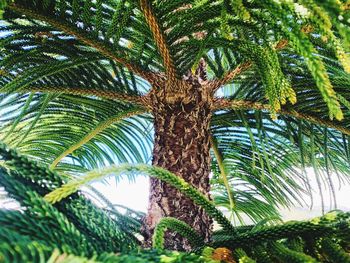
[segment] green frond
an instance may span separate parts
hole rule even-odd
[[[289,262],[293,262],[298,263],[298,262],[302,263],[315,263],[318,261],[313,258],[305,254],[298,252],[293,251],[291,250],[279,243],[275,242],[270,244],[269,247],[274,255],[280,260]]]
[[[213,249],[223,246],[233,249],[235,262],[278,262],[348,261],[349,214],[331,214],[313,221],[259,227],[265,220],[280,217],[277,208],[308,203],[302,198],[307,194],[313,203],[312,191],[306,169],[313,168],[321,198],[326,200],[323,185],[329,190],[331,207],[336,208],[336,184],[349,183],[350,161],[349,135],[350,131],[350,14],[349,1],[341,0],[269,0],[265,1],[219,0],[178,0],[170,1],[94,0],[0,0],[0,82],[0,139],[20,153],[15,152],[0,144],[0,184],[9,196],[20,203],[20,211],[0,211],[0,261],[73,262],[158,262],[204,261],[200,255],[161,251],[131,251],[139,246],[142,214],[128,210],[124,213],[90,185],[88,192],[79,191],[81,186],[110,175],[133,177],[137,174],[146,174],[160,179],[172,185],[205,209],[224,229],[214,234]],[[198,61],[206,61],[208,79],[198,82],[209,97],[208,102],[242,101],[234,109],[212,106],[213,111],[210,126],[213,144],[211,188],[215,205],[186,182],[161,168],[137,164],[150,162],[153,132],[152,114],[155,109],[152,97],[170,91],[182,96],[183,83],[191,81],[190,73],[195,74]],[[165,219],[158,226],[155,245],[162,247],[162,236],[166,228],[173,228],[185,235],[194,235],[198,246],[205,246],[188,226],[172,219]],[[247,226],[236,228],[216,207],[230,211],[234,224],[243,223],[243,214],[257,223],[257,227]],[[85,197],[85,193],[100,201],[101,208]],[[34,162],[20,154],[26,154],[38,162]],[[136,164],[116,166],[122,162]],[[46,168],[50,163],[55,172]]]
[[[239,263],[255,263],[256,261],[250,258],[244,251],[245,250],[240,249],[236,249],[235,252],[236,255],[239,259]]]
[[[0,151],[1,159],[5,161],[6,165],[8,168],[16,171],[17,176],[21,176],[24,179],[34,182],[44,188],[50,191],[57,187],[61,186],[66,180],[61,176],[56,173],[49,170],[46,167],[39,165],[20,155],[16,151],[9,149],[3,142],[0,146]]]
[[[332,233],[332,229],[328,226],[321,225],[311,222],[299,222],[295,223],[287,223],[283,225],[279,225],[271,227],[265,227],[259,230],[255,231],[248,231],[239,235],[235,236],[225,235],[219,235],[215,237],[214,244],[215,247],[219,247],[224,246],[233,248],[238,247],[256,244],[262,242],[266,242],[274,240],[282,239],[284,237],[293,237],[301,235],[303,236],[308,235],[318,236],[323,235],[326,233]],[[243,239],[244,241],[246,245],[242,245]]]
[[[164,217],[158,223],[155,229],[153,236],[153,247],[156,249],[164,249],[164,235],[166,230],[172,230],[177,232],[183,236],[183,237],[187,238],[193,247],[193,248],[197,248],[202,246],[204,245],[203,238],[198,235],[192,228],[185,223],[181,221],[174,218],[170,218]]]
[[[0,259],[4,262],[12,262],[16,263],[25,262],[35,262],[42,263],[47,262],[46,259],[48,259],[52,249],[45,244],[35,241],[26,241],[28,242],[22,241],[14,243],[15,247],[7,243],[1,243],[0,248]],[[12,235],[14,234],[10,232],[5,234]]]
[[[214,116],[212,123],[212,135],[218,142],[218,146],[225,159],[225,164],[229,172],[228,177],[229,181],[234,190],[236,203],[240,200],[254,200],[254,194],[263,198],[267,203],[272,204],[278,200],[275,204],[288,206],[292,202],[304,202],[296,192],[307,193],[312,198],[308,185],[309,179],[303,169],[307,167],[313,167],[319,179],[327,183],[327,188],[334,193],[334,187],[338,180],[347,180],[347,172],[349,168],[347,158],[347,141],[344,145],[344,139],[342,134],[334,130],[314,125],[313,130],[307,121],[299,121],[295,118],[280,116],[278,121],[271,120],[268,112],[254,113],[245,112],[244,114],[235,111],[221,112]],[[220,182],[219,169],[215,159],[213,161],[214,180],[212,182],[214,186],[214,194],[221,197],[224,184]],[[225,198],[217,198],[221,206],[229,208],[229,199],[227,195],[225,204]],[[240,199],[243,194],[248,196],[249,192],[251,196],[247,199]],[[333,193],[332,203],[337,204]],[[250,207],[242,204],[241,209]],[[257,176],[252,179],[251,174]]]
[[[124,254],[115,254],[105,253],[121,250],[124,244],[128,246],[127,250],[132,249],[130,236],[131,232],[118,230],[117,223],[101,212],[78,193],[73,194],[79,187],[89,182],[110,174],[130,173],[135,172],[148,174],[163,180],[174,186],[204,208],[207,212],[223,226],[222,230],[214,235],[214,239],[210,246],[219,249],[217,253],[221,253],[219,247],[227,247],[234,250],[240,262],[254,262],[256,255],[263,255],[264,247],[270,251],[268,256],[282,260],[286,260],[294,262],[314,262],[318,256],[309,255],[310,251],[300,251],[299,243],[296,248],[290,241],[285,245],[286,239],[291,240],[301,238],[306,241],[310,239],[315,243],[319,238],[332,237],[347,242],[350,238],[350,214],[337,211],[332,212],[310,221],[285,223],[272,226],[262,226],[263,222],[253,227],[249,226],[234,228],[223,217],[206,198],[184,181],[171,173],[163,169],[146,165],[111,167],[101,171],[94,171],[81,178],[69,182],[43,197],[49,187],[44,184],[38,184],[40,176],[44,178],[49,178],[53,181],[60,182],[54,171],[46,170],[2,145],[1,149],[1,155],[9,165],[12,171],[0,170],[0,184],[5,187],[10,196],[18,200],[25,209],[21,211],[0,211],[0,221],[4,226],[0,227],[0,239],[7,241],[0,245],[0,258],[13,261],[34,260],[38,262],[44,262],[48,259],[54,260],[58,258],[83,262],[94,260],[98,262],[128,262],[141,258],[147,262],[153,251],[146,251]],[[162,238],[166,228],[171,228],[187,237],[199,247],[204,246],[201,238],[187,225],[180,221],[170,218],[165,218],[158,225],[154,237],[156,246],[162,246]],[[191,260],[202,262],[203,257],[195,254],[181,254],[177,252],[156,251],[152,256],[160,260]],[[347,260],[347,256],[337,244],[324,241],[318,249],[323,249],[327,257]],[[263,247],[258,251],[251,251],[254,245]],[[49,198],[60,203],[53,205],[47,202]],[[8,245],[10,241],[15,245],[16,249]],[[44,182],[50,185],[50,180]]]
[[[50,101],[45,101],[45,94],[35,93],[30,100],[29,105],[25,111],[21,108],[27,96],[9,96],[0,103],[0,107],[4,113],[0,120],[1,126],[0,135],[8,144],[13,146],[17,145],[19,151],[41,160],[47,164],[51,164],[59,156],[64,157],[68,155],[57,167],[58,171],[66,169],[81,172],[82,168],[89,169],[99,167],[107,163],[124,162],[146,162],[149,158],[151,150],[151,144],[149,120],[146,116],[130,117],[131,112],[142,112],[139,107],[113,101],[103,100],[91,97],[87,98],[70,95],[63,95],[51,97]],[[13,105],[10,111],[9,104]],[[21,120],[17,125],[13,124]],[[72,164],[76,164],[75,168]]]
[[[230,187],[227,176],[227,170],[225,166],[224,161],[222,158],[221,154],[219,151],[217,144],[218,143],[214,141],[212,137],[210,137],[211,146],[213,150],[213,152],[219,167],[221,178],[226,188],[227,194],[229,201],[230,205],[230,209],[234,209],[235,205],[235,204],[232,192],[230,188]],[[218,203],[216,202],[215,202],[216,204]]]
[[[1,176],[1,185],[4,186],[9,195],[19,201],[21,205],[27,208],[28,215],[41,220],[45,219],[46,229],[41,233],[44,233],[46,238],[50,236],[51,240],[64,250],[71,253],[78,253],[82,251],[86,254],[92,253],[90,249],[94,246],[92,244],[90,248],[88,248],[86,239],[74,225],[61,213],[55,208],[41,198],[38,193],[30,189],[30,182],[22,179],[16,178],[13,176],[6,175],[5,171],[1,171],[0,178]],[[49,226],[52,226],[52,231],[54,231],[53,227],[56,226],[56,231],[63,231],[60,233],[58,232],[54,235],[50,235]],[[82,247],[78,248],[82,243]]]
[[[50,169],[54,169],[55,167],[63,158],[72,153],[77,149],[92,139],[98,134],[113,124],[119,122],[121,119],[126,118],[132,116],[136,114],[143,113],[143,110],[137,110],[132,109],[134,110],[122,112],[120,115],[114,116],[100,123],[88,134],[75,144],[70,146],[70,147],[57,157],[53,162],[50,167]]]
[[[16,249],[8,244],[0,244],[0,258],[6,262],[12,262],[16,263],[25,262],[35,262],[42,263],[47,262],[52,263],[56,262],[73,263],[101,263],[99,262],[108,263],[130,263],[137,262],[142,263],[155,262],[159,263],[170,262],[174,262],[179,263],[184,261],[189,262],[199,263],[203,262],[203,257],[195,254],[186,254],[186,253],[166,251],[162,252],[155,250],[132,251],[127,254],[104,253],[90,257],[61,252],[59,249],[52,247],[48,247],[47,245],[37,242],[15,242]]]
[[[328,259],[332,262],[342,262],[346,263],[350,262],[350,256],[340,245],[333,241],[325,238],[326,239],[322,239],[321,244],[321,251],[325,253]]]
[[[25,104],[22,109],[21,112],[15,121],[13,122],[11,127],[4,137],[3,140],[6,141],[6,138],[11,135],[11,134],[14,130],[18,124],[22,119],[26,112],[33,98],[34,93],[30,93],[30,94],[27,99]]]
[[[281,20],[283,25],[281,29],[294,46],[295,50],[304,57],[306,65],[307,65],[321,93],[321,94],[329,109],[329,115],[332,120],[334,116],[338,120],[343,120],[343,115],[339,103],[337,100],[336,95],[328,76],[325,65],[317,54],[317,52],[308,38],[304,34],[301,27],[295,21],[290,19],[289,16],[290,12],[295,12],[295,5],[284,1],[280,4],[270,1],[265,7],[270,9],[277,20]],[[292,30],[287,29],[292,27]]]
[[[344,228],[348,228],[349,224],[349,213],[331,212],[324,216],[308,221],[292,222],[287,222],[283,224],[278,224],[274,226],[265,226],[255,230],[250,228],[246,229],[243,228],[242,232],[235,236],[230,235],[224,231],[216,234],[213,241],[213,247],[243,248],[250,248],[254,245],[262,244],[265,242],[269,243],[275,240],[286,238],[295,238],[300,237],[304,239],[309,238],[314,240],[322,236],[342,236],[343,231]]]
[[[10,5],[9,9],[14,11],[9,13],[14,19],[17,15],[16,12],[23,12],[32,19],[43,20],[57,29],[62,30],[64,34],[70,34],[87,45],[87,49],[95,48],[108,57],[125,66],[130,69],[135,69],[141,76],[147,76],[146,63],[145,65],[131,58],[136,55],[135,51],[127,47],[126,42],[139,43],[139,35],[149,38],[150,42],[153,42],[144,28],[140,27],[140,14],[135,13],[134,4],[126,1],[120,1],[120,3],[109,2],[102,5],[98,2],[85,5],[76,1],[65,4],[51,2],[49,6],[45,8],[43,0],[36,4],[28,2],[24,3],[17,3],[16,6]],[[119,19],[118,15],[122,10],[124,14],[125,9],[129,9],[123,19]],[[145,57],[145,54],[155,53],[152,47],[144,51],[142,56]],[[147,56],[142,60],[149,64],[157,65],[156,61],[148,61]],[[83,32],[79,25],[85,20],[82,29],[89,31],[89,33]],[[126,53],[130,52],[129,59],[125,58]],[[103,19],[100,17],[103,13]],[[113,37],[109,36],[113,33]],[[97,47],[101,45],[104,47]]]
[[[118,217],[111,216],[108,213],[97,207],[80,194],[76,195],[68,200],[66,200],[56,207],[58,211],[54,210],[56,216],[60,215],[68,218],[63,221],[69,224],[74,223],[74,225],[91,244],[87,247],[93,248],[97,251],[110,251],[110,252],[132,247],[139,243],[135,236],[139,231],[134,226],[133,219],[127,220],[124,216],[123,220],[117,221]],[[38,192],[42,197],[49,192],[53,187],[62,185],[63,179],[58,174],[40,166],[24,157],[17,154],[13,151],[2,146],[1,151],[1,155],[6,161],[10,169],[14,170],[13,174],[9,175],[3,172],[1,184],[10,195],[21,203],[21,205],[31,209],[37,210],[36,205],[38,205],[44,209],[48,204],[41,197],[37,196]],[[82,223],[87,221],[90,221],[86,226]],[[32,193],[35,197],[31,197]],[[79,246],[75,244],[73,247]],[[34,200],[37,200],[35,204]]]
[[[6,7],[8,3],[8,1],[6,0],[1,0],[0,3],[0,19],[3,19],[3,16],[4,10]]]
[[[282,72],[276,50],[269,46],[263,47],[258,46],[246,45],[246,47],[240,47],[246,54],[256,65],[258,71],[262,79],[262,81],[265,87],[265,96],[269,101],[271,109],[271,114],[273,118],[276,118],[276,112],[280,110],[282,105],[286,104],[287,100],[292,104],[295,104],[297,99],[295,92],[291,86],[290,82],[286,78]]]
[[[45,200],[53,204],[59,202],[63,199],[76,192],[80,187],[93,181],[101,179],[107,176],[113,175],[116,176],[124,174],[129,174],[133,175],[133,172],[137,172],[151,176],[160,179],[176,188],[191,199],[198,205],[203,207],[208,214],[212,217],[225,229],[234,233],[234,229],[225,216],[218,210],[215,207],[205,196],[181,178],[166,170],[159,167],[152,167],[154,166],[140,164],[136,165],[123,164],[119,166],[112,166],[97,170],[88,172],[86,175],[80,178],[69,182],[61,187],[56,189],[45,196]]]
[[[262,185],[259,181],[249,180],[263,197],[269,204],[278,199],[279,204],[298,201],[302,203],[298,195],[288,195],[269,197],[270,193],[275,194],[283,190],[268,190],[270,186],[276,187],[281,182],[283,186],[289,193],[300,190],[309,194],[312,203],[312,197],[309,185],[309,178],[303,170],[308,167],[313,167],[320,181],[325,182],[332,197],[332,206],[336,207],[334,187],[341,180],[347,181],[348,166],[347,155],[348,150],[346,133],[342,134],[328,124],[321,123],[328,118],[328,109],[320,102],[323,98],[318,94],[316,85],[305,65],[299,61],[300,57],[293,56],[290,49],[284,49],[279,55],[282,72],[289,78],[299,100],[293,105],[288,103],[282,106],[282,111],[277,114],[278,120],[272,120],[267,111],[248,110],[242,109],[243,114],[239,111],[219,111],[213,116],[211,132],[218,142],[219,148],[226,161],[226,165],[233,165],[227,170],[236,171],[229,180],[231,185],[237,190],[243,183],[238,180],[247,181],[252,173],[266,179]],[[324,58],[332,84],[337,92],[337,97],[343,106],[345,119],[341,122],[333,122],[345,129],[349,128],[347,104],[347,89],[349,82],[349,76],[333,58],[327,45],[316,42],[317,48]],[[247,71],[231,85],[227,85],[223,90],[224,94],[228,99],[266,103],[263,83],[259,83],[253,71]],[[296,116],[291,116],[283,113],[283,109],[306,113],[318,118],[320,122],[315,122],[310,118],[300,119]],[[282,182],[279,178],[294,178],[293,186]],[[311,136],[314,136],[315,146],[315,157],[311,153]],[[217,165],[214,161],[214,174],[217,174]],[[228,198],[226,202],[220,204],[228,208]],[[316,159],[313,166],[311,162],[312,157]],[[313,122],[315,129],[310,129]],[[244,160],[245,165],[239,165]],[[219,183],[215,178],[214,184]],[[219,189],[224,189],[218,184]],[[301,169],[293,169],[297,167]]]
[[[293,194],[302,190],[302,186],[298,181],[303,177],[294,166],[299,164],[299,153],[293,149],[293,145],[288,146],[288,138],[279,137],[284,133],[276,123],[275,136],[273,127],[266,122],[259,122],[261,114],[242,114],[238,112],[233,113],[229,112],[215,115],[212,122],[212,135],[216,137],[218,142],[218,147],[225,159],[225,165],[228,172],[228,179],[230,183],[236,204],[236,209],[228,211],[234,213],[238,216],[240,212],[246,214],[254,220],[259,220],[267,216],[277,216],[278,214],[274,205],[283,205],[288,206],[293,200],[300,201],[300,196]],[[228,201],[222,191],[219,173],[215,159],[214,158],[213,167],[214,176],[212,181],[213,187],[213,192],[218,205],[229,209]],[[231,122],[225,117],[232,116]],[[225,116],[221,121],[220,116]],[[254,177],[250,176],[254,173]]]

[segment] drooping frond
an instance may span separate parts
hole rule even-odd
[[[65,179],[53,172],[8,149],[2,145],[0,150],[2,158],[7,164],[9,171],[1,169],[1,184],[9,194],[9,195],[21,203],[21,207],[26,208],[25,213],[32,218],[27,224],[37,219],[43,221],[43,234],[37,230],[38,240],[47,241],[50,231],[46,230],[45,226],[49,227],[52,224],[66,231],[61,235],[67,235],[66,239],[57,235],[52,233],[53,243],[62,244],[69,244],[68,239],[76,240],[77,244],[72,244],[64,251],[71,252],[81,246],[79,243],[86,244],[86,250],[84,254],[91,255],[92,251],[108,251],[112,252],[124,248],[130,248],[139,243],[138,239],[133,235],[139,233],[133,226],[132,220],[137,220],[130,218],[131,223],[125,224],[126,219],[115,221],[115,216],[95,206],[79,192],[55,206],[51,205],[44,200],[43,196],[64,183]],[[12,217],[8,217],[9,220],[16,215],[16,211]],[[26,235],[25,228],[21,234]],[[89,224],[83,224],[89,220]],[[5,216],[2,220],[7,220]],[[6,221],[9,226],[10,221]],[[18,214],[19,218],[23,215]],[[20,220],[26,221],[26,218]],[[52,225],[52,231],[55,231]],[[91,220],[87,218],[91,216]]]
[[[129,173],[136,172],[140,174],[145,174],[160,179],[174,187],[193,200],[198,205],[203,207],[209,216],[213,217],[223,228],[234,233],[235,231],[228,220],[220,211],[216,209],[213,203],[211,202],[201,193],[183,179],[166,170],[159,167],[153,167],[149,165],[140,164],[136,165],[131,165],[126,164],[118,166],[112,166],[99,170],[90,171],[84,176],[76,180],[71,181],[61,187],[56,189],[45,196],[45,200],[53,204],[60,201],[74,193],[82,186],[92,181],[101,179],[107,176],[114,175],[116,176]]]
[[[210,62],[209,65],[216,76],[220,77],[227,73],[223,78],[224,82],[232,80],[238,73],[248,68],[256,70],[263,82],[266,96],[270,101],[273,110],[279,107],[276,103],[285,104],[285,98],[290,98],[292,103],[299,99],[293,92],[294,86],[285,86],[286,82],[280,72],[281,68],[277,60],[273,61],[273,57],[287,49],[294,57],[299,56],[301,61],[297,64],[288,64],[289,68],[293,69],[298,64],[306,65],[306,72],[310,72],[323,99],[327,104],[331,119],[333,114],[339,120],[343,118],[337,98],[321,53],[314,39],[329,47],[341,63],[344,71],[349,73],[349,57],[346,51],[350,46],[333,43],[341,43],[336,28],[346,28],[346,22],[341,17],[347,13],[340,3],[333,2],[328,6],[317,7],[317,1],[295,1],[295,3],[288,1],[255,1],[245,4],[249,13],[249,19],[244,20],[233,12],[238,11],[231,8],[232,16],[227,12],[225,21],[227,25],[225,30],[231,29],[229,36],[222,40],[217,48],[208,58]],[[279,57],[280,62],[285,61],[284,57]],[[276,87],[274,82],[278,83]]]
[[[216,203],[235,213],[242,212],[248,214],[253,219],[266,217],[269,204],[274,204],[280,206],[288,206],[292,200],[303,203],[302,193],[309,195],[312,202],[312,190],[310,186],[310,176],[305,171],[305,167],[313,167],[319,184],[326,184],[332,200],[332,206],[336,208],[335,188],[345,180],[349,181],[347,175],[349,171],[348,160],[348,138],[337,131],[289,117],[284,117],[277,121],[271,119],[268,112],[250,112],[230,111],[218,113],[214,117],[212,123],[212,136],[216,138],[218,147],[222,155],[223,163],[228,173],[229,182],[236,205],[236,209],[230,209],[228,196],[223,198],[224,189],[220,174],[219,165],[215,156],[213,165],[215,177],[213,183],[215,185],[214,192],[218,199]],[[269,216],[277,216],[276,212],[273,208]],[[254,208],[254,205],[262,209]],[[252,201],[256,198],[256,203]],[[252,206],[247,205],[252,202]]]
[[[14,262],[29,261],[45,262],[51,260],[86,262],[147,262],[151,259],[155,262],[164,262],[165,259],[172,262],[210,262],[223,259],[238,260],[242,262],[252,262],[264,255],[271,263],[288,260],[318,262],[315,260],[338,259],[346,262],[350,259],[346,251],[350,238],[350,214],[335,211],[309,221],[287,223],[267,226],[262,222],[254,226],[233,227],[213,206],[206,198],[182,179],[163,169],[144,165],[111,167],[102,171],[91,172],[86,176],[62,185],[66,180],[49,170],[7,148],[2,144],[0,148],[0,156],[8,165],[8,169],[0,169],[0,183],[12,197],[16,198],[21,204],[23,211],[1,211],[0,239],[6,242],[0,243],[0,256],[2,260]],[[201,238],[186,224],[176,219],[166,218],[161,221],[154,236],[155,244],[161,248],[165,228],[171,228],[188,238],[195,246],[197,254],[191,253],[168,252],[162,250],[154,251],[144,250],[132,251],[132,241],[137,242],[137,238],[133,236],[133,229],[124,228],[130,225],[118,217],[114,218],[90,203],[76,189],[92,180],[100,178],[111,173],[119,174],[123,171],[129,173],[136,170],[161,179],[174,186],[202,207],[224,227],[215,233],[212,242],[204,244]],[[116,251],[124,251],[128,254],[114,253]],[[53,187],[54,191],[46,194]]]
[[[6,96],[2,101],[0,106],[4,113],[1,118],[1,136],[9,144],[15,146],[20,151],[40,159],[47,164],[57,163],[64,157],[69,156],[63,162],[58,165],[57,169],[75,171],[103,166],[106,162],[112,163],[129,161],[134,162],[147,162],[150,154],[150,136],[147,132],[148,119],[140,117],[127,118],[132,113],[140,113],[144,112],[139,107],[91,97],[87,98],[79,96],[64,95],[46,98],[44,94],[36,93],[31,95]],[[101,152],[100,144],[104,145]]]
[[[220,1],[176,1],[172,3],[161,1],[143,1],[137,2],[126,0],[102,2],[98,1],[86,3],[82,1],[18,1],[8,4],[6,17],[13,25],[3,27],[8,31],[17,30],[8,37],[6,45],[7,50],[21,42],[13,43],[16,36],[31,47],[20,52],[31,51],[37,47],[37,52],[41,55],[61,55],[59,61],[53,61],[50,67],[39,62],[36,68],[32,68],[27,73],[32,75],[31,80],[35,79],[35,72],[44,72],[50,76],[57,67],[61,71],[86,63],[80,59],[67,63],[63,58],[64,54],[47,50],[48,43],[54,46],[67,40],[77,47],[87,49],[92,55],[91,60],[104,58],[115,62],[156,85],[164,85],[163,76],[151,72],[165,72],[169,81],[174,82],[195,66],[202,57],[206,59],[213,73],[218,77],[225,75],[228,82],[235,74],[229,73],[240,63],[247,63],[256,69],[264,83],[264,93],[268,97],[273,113],[289,100],[292,104],[298,99],[292,86],[282,72],[278,57],[279,51],[287,46],[293,55],[299,56],[314,80],[322,98],[326,103],[330,118],[340,120],[343,116],[340,105],[325,65],[323,58],[313,40],[314,38],[330,46],[345,72],[349,72],[350,59],[348,55],[349,45],[347,39],[349,35],[348,9],[345,3],[334,1],[328,4],[313,0],[291,2],[287,1],[254,1],[250,2]],[[18,26],[13,18],[25,15],[28,21]],[[19,86],[29,76],[25,74],[17,80]],[[12,55],[4,55],[9,61]],[[22,57],[15,60],[20,63]],[[5,67],[3,72],[10,72]]]
[[[283,73],[289,79],[298,99],[295,104],[285,103],[277,113],[278,120],[272,120],[270,115],[271,107],[264,94],[264,83],[254,73],[252,67],[237,77],[231,85],[226,85],[218,94],[219,98],[213,103],[217,105],[217,114],[213,117],[212,128],[212,133],[218,142],[219,148],[223,155],[224,162],[230,171],[237,171],[232,177],[230,184],[233,189],[233,194],[247,188],[256,196],[265,195],[270,192],[261,188],[278,185],[284,185],[287,192],[291,189],[303,189],[310,194],[309,175],[303,170],[307,167],[312,167],[316,173],[319,186],[318,192],[322,197],[326,195],[319,191],[322,184],[327,185],[332,199],[332,206],[336,208],[335,191],[336,187],[349,178],[345,175],[349,173],[348,158],[348,136],[350,132],[349,116],[347,100],[350,76],[334,58],[335,54],[329,45],[324,43],[316,38],[311,38],[324,62],[332,84],[342,105],[345,118],[341,121],[330,121],[328,117],[328,109],[323,103],[314,79],[308,71],[300,56],[295,56],[292,50],[286,47],[278,54]],[[245,187],[243,182],[253,179],[249,174],[253,174],[265,180],[263,186],[257,181],[252,187],[251,182]],[[223,206],[228,207],[228,198],[225,203],[221,196],[220,202]],[[284,194],[281,198],[286,200],[294,197]],[[218,164],[214,165],[217,172],[218,172]],[[277,193],[275,188],[271,193]],[[290,177],[294,179],[288,183]],[[277,200],[276,195],[272,200]],[[220,185],[218,189],[224,189]],[[288,188],[289,183],[293,183]],[[257,193],[255,189],[260,189]],[[265,204],[261,204],[262,209]],[[286,182],[284,178],[288,178]]]
[[[52,1],[48,5],[45,1],[39,2],[32,2],[20,1],[7,7],[13,12],[11,18],[20,17],[22,13],[32,20],[41,21],[52,27],[50,30],[44,28],[36,27],[32,28],[28,33],[34,37],[38,37],[40,42],[45,42],[52,37],[54,41],[61,40],[59,36],[54,37],[50,31],[52,30],[58,30],[70,40],[76,39],[77,41],[88,49],[93,49],[106,58],[111,60],[125,67],[144,78],[149,79],[149,72],[144,68],[152,61],[147,61],[145,65],[140,64],[140,60],[135,60],[131,58],[133,56],[138,56],[142,59],[143,54],[151,50],[144,44],[139,41],[147,41],[147,34],[140,26],[140,18],[135,9],[135,5],[127,1],[119,1],[118,3],[108,2],[104,3],[98,2],[85,5],[79,1],[69,1],[60,3]],[[127,50],[132,51],[127,45],[139,44],[142,48],[140,53],[133,51],[128,60],[125,53]],[[122,10],[125,15],[120,18]],[[138,38],[140,34],[143,36]]]

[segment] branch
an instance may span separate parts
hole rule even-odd
[[[213,93],[221,87],[229,83],[237,76],[247,70],[253,65],[253,61],[247,61],[240,64],[234,69],[233,70],[226,73],[225,76],[220,79],[213,80],[209,85]],[[288,40],[284,39],[281,39],[274,47],[278,50],[283,49],[289,44]]]
[[[218,147],[217,142],[212,136],[213,135],[210,135],[209,140],[214,153],[214,155],[217,161],[220,173],[221,176],[228,195],[231,213],[231,216],[233,213],[234,208],[235,210],[235,203],[230,186],[228,180],[228,176],[225,167],[222,154],[221,153]]]
[[[209,84],[211,89],[213,93],[221,87],[229,83],[230,82],[237,76],[243,72],[249,69],[253,64],[251,61],[247,61],[238,65],[234,70],[227,72],[223,78],[214,80]]]
[[[159,51],[162,57],[168,78],[168,82],[172,82],[176,81],[176,72],[170,53],[169,48],[166,42],[165,37],[162,31],[161,32],[161,27],[158,23],[156,18],[151,8],[150,4],[148,0],[140,0],[141,9],[143,13],[147,23],[149,26]]]
[[[100,52],[104,56],[121,64],[134,73],[150,82],[152,84],[156,84],[160,82],[159,76],[155,73],[150,71],[146,71],[134,64],[129,62],[126,60],[117,56],[112,49],[98,40],[89,38],[78,29],[68,25],[68,24],[50,17],[37,13],[33,10],[17,5],[13,4],[6,7],[11,10],[18,13],[23,14],[34,19],[43,21],[58,29],[67,34],[73,36],[83,43],[95,49]]]
[[[229,83],[238,75],[247,70],[253,65],[253,61],[246,61],[239,65],[233,70],[226,73],[224,77],[220,79],[214,80],[210,83],[210,87],[213,93],[214,94],[216,90],[225,85]],[[280,42],[279,40],[275,46],[275,50],[280,50],[286,48],[290,42],[286,39],[281,39]],[[307,34],[311,33],[314,30],[310,25],[306,24],[300,29],[303,33]]]
[[[231,109],[236,110],[265,110],[270,111],[270,105],[257,102],[241,100],[229,100],[221,98],[215,98],[213,104],[213,110]],[[327,120],[308,114],[298,112],[294,110],[282,109],[276,112],[276,113],[281,115],[285,115],[289,116],[308,121],[312,123],[330,128],[337,130],[343,134],[350,135],[350,129],[337,124],[329,120]]]
[[[133,110],[125,112],[122,113],[112,117],[100,123],[91,131],[86,135],[79,141],[73,144],[67,149],[58,156],[49,167],[52,171],[60,161],[68,155],[74,152],[74,151],[82,146],[88,142],[100,133],[111,125],[122,120],[123,119],[128,118],[132,116],[144,113],[144,110],[136,109],[138,110]]]
[[[146,108],[147,110],[151,108],[151,104],[147,95],[143,96],[125,94],[109,90],[96,89],[76,88],[77,87],[72,88],[62,87],[45,86],[43,87],[29,87],[22,91],[17,93],[32,92],[50,93],[61,94],[77,95],[86,96],[94,96],[106,99],[123,101],[132,103]]]

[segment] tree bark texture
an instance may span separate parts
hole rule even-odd
[[[155,137],[153,153],[153,165],[161,167],[166,169],[181,177],[186,181],[191,184],[208,197],[210,188],[209,184],[210,164],[210,157],[209,126],[211,115],[211,110],[210,97],[202,90],[201,86],[198,82],[187,86],[185,94],[174,95],[172,100],[168,100],[169,96],[155,92],[152,97],[154,121]],[[174,188],[155,178],[150,178],[150,191],[148,212],[144,222],[143,231],[146,239],[145,244],[149,246],[151,242],[153,231],[156,225],[162,217],[174,217],[187,223],[192,227],[207,240],[209,240],[212,227],[212,221],[208,216],[203,209],[195,205],[190,199],[186,197]],[[186,239],[175,233],[168,231],[166,234],[165,246],[169,249],[180,250],[187,250],[192,249]]]

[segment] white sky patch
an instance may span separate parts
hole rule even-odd
[[[114,204],[120,204],[137,211],[146,212],[148,203],[149,185],[149,177],[139,176],[135,178],[135,182],[130,182],[126,177],[122,179],[116,184],[115,178],[110,177],[104,182],[96,182],[92,184],[95,188],[111,201]]]

